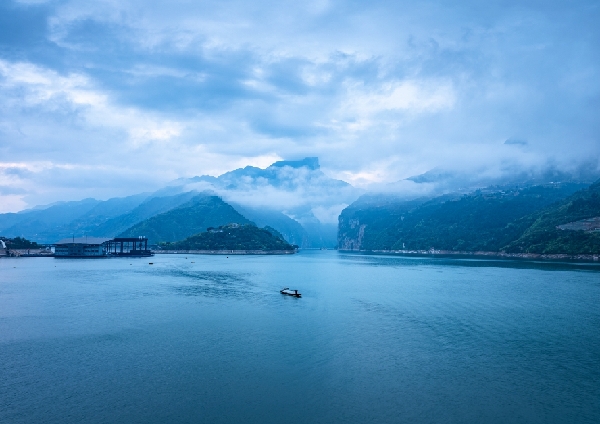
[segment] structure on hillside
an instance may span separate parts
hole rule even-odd
[[[127,256],[141,257],[144,256],[153,256],[152,252],[147,247],[147,237],[129,238],[110,238],[88,237],[74,237],[61,240],[55,244],[55,258],[101,258]]]

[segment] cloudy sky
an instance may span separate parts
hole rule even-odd
[[[498,173],[518,167],[537,168],[550,164],[568,169],[584,161],[598,164],[600,142],[600,1],[585,1],[327,1],[77,0],[4,0],[0,2],[0,212],[19,210],[37,204],[91,197],[103,198],[152,190],[175,178],[205,174],[216,175],[244,165],[267,166],[275,160],[319,156],[324,173],[364,188],[395,181],[436,168]]]

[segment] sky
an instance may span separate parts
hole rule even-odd
[[[436,169],[493,175],[552,166],[569,171],[583,163],[599,167],[600,146],[600,1],[576,1],[317,1],[73,0],[4,0],[0,2],[0,212],[16,211],[39,204],[92,197],[103,199],[154,190],[177,178],[219,174],[248,165],[265,167],[277,160],[318,156],[324,173],[366,190]]]

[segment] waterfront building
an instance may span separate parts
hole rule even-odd
[[[108,252],[107,247],[109,241],[113,239],[109,238],[88,237],[74,237],[60,240],[55,246],[55,257],[89,257],[93,258],[106,257]]]
[[[128,238],[111,238],[89,237],[73,237],[64,239],[55,244],[55,258],[96,258],[122,256],[151,256],[154,254],[147,248],[148,240],[146,237]]]
[[[138,237],[119,237],[109,240],[107,244],[107,251],[109,255],[114,256],[153,256],[152,252],[148,248],[148,237],[140,236]]]

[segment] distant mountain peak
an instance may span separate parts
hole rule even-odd
[[[288,161],[278,161],[269,166],[269,168],[282,167],[287,166],[293,168],[300,168],[304,167],[312,170],[316,170],[320,169],[319,161],[318,157],[306,157],[302,160]]]

